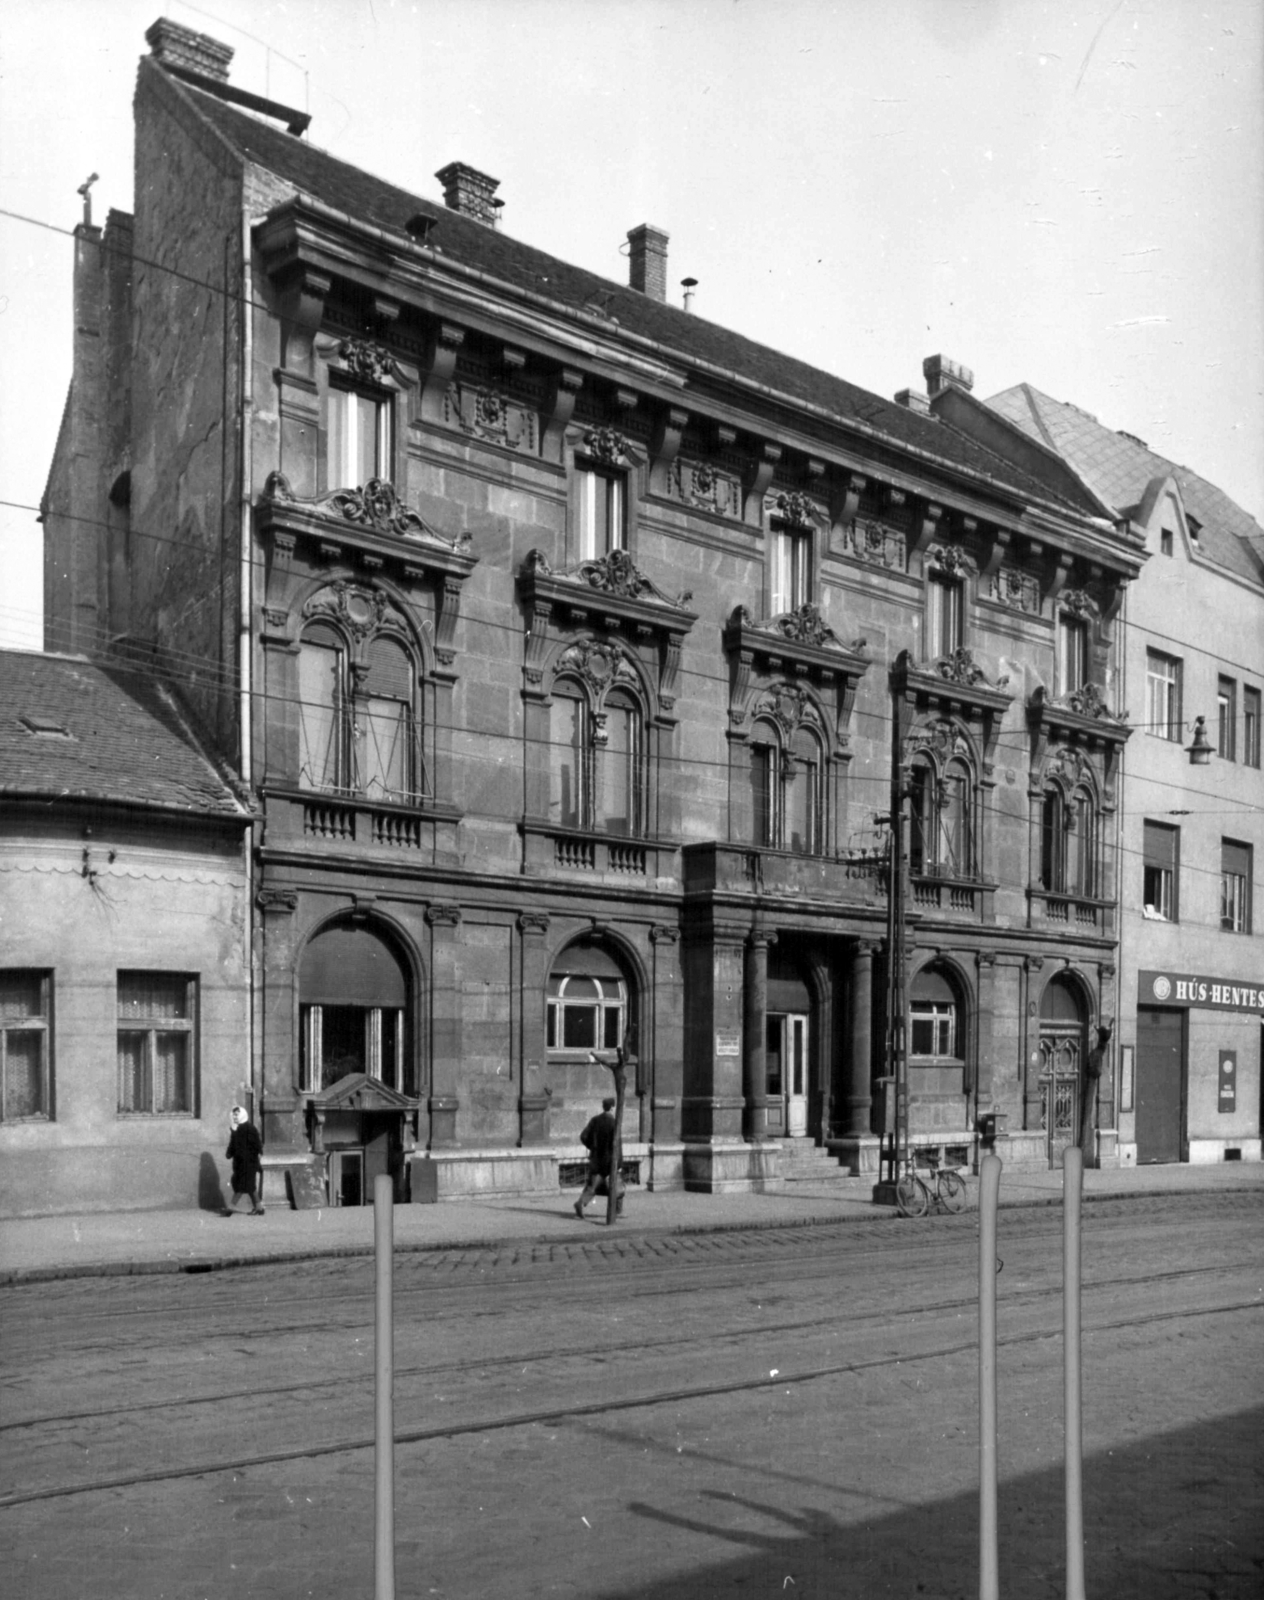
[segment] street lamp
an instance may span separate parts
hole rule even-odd
[[[1195,717],[1193,743],[1187,749],[1190,765],[1195,766],[1204,766],[1209,764],[1213,751],[1206,732],[1204,716]]]

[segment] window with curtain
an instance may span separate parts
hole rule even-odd
[[[1088,681],[1089,645],[1088,627],[1083,618],[1061,611],[1058,622],[1057,659],[1057,693],[1061,697],[1083,688]]]
[[[621,469],[579,465],[576,469],[577,554],[580,561],[595,560],[627,547],[627,473]]]
[[[364,646],[363,659],[353,665],[347,641],[335,626],[319,621],[309,624],[301,639],[298,660],[299,724],[299,785],[308,790],[354,795],[387,802],[414,802],[426,793],[425,769],[422,750],[416,661],[403,642],[388,634],[378,634]]]
[[[1218,679],[1217,698],[1217,752],[1220,758],[1230,761],[1236,760],[1236,727],[1237,683],[1232,679],[1221,675]]]
[[[1243,692],[1243,760],[1246,765],[1258,769],[1261,765],[1261,693],[1258,688],[1247,686]]]
[[[391,480],[394,475],[392,463],[393,431],[393,403],[390,395],[382,391],[360,389],[331,384],[327,404],[327,484],[329,489],[360,488],[374,479]]]
[[[126,1115],[195,1115],[196,1031],[196,979],[188,974],[147,971],[120,971],[117,976],[118,1111]]]
[[[950,655],[964,645],[964,587],[961,581],[940,573],[932,573],[928,579],[926,603],[927,655],[931,660]]]
[[[32,1119],[47,1119],[51,1114],[51,973],[29,969],[0,970],[0,1121],[8,1122]]]
[[[807,530],[773,525],[769,535],[769,598],[770,614],[775,616],[798,609],[812,600],[811,533]]]
[[[1250,845],[1223,838],[1221,849],[1221,930],[1239,933],[1250,933],[1253,865],[1253,852]]]
[[[1179,743],[1182,737],[1181,688],[1181,661],[1154,650],[1146,650],[1146,730],[1152,735]]]

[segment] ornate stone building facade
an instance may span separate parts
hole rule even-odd
[[[385,1168],[414,1199],[553,1187],[582,1154],[576,1136],[610,1082],[604,1059],[622,1047],[630,1065],[627,1153],[640,1182],[717,1191],[779,1183],[789,1151],[815,1146],[858,1173],[877,1170],[888,983],[886,846],[893,803],[906,813],[910,1120],[915,1142],[975,1152],[981,1118],[997,1114],[1013,1160],[1045,1163],[1072,1133],[1060,1111],[1095,1022],[1115,1010],[1116,888],[1111,819],[1125,727],[1115,694],[1116,608],[1144,555],[1139,541],[1052,453],[1004,453],[943,419],[936,406],[966,378],[940,358],[926,364],[933,394],[886,401],[668,305],[663,233],[631,230],[631,283],[619,286],[520,245],[498,227],[494,181],[458,163],[442,170],[446,205],[400,191],[309,146],[293,113],[231,88],[221,47],[160,22],[137,91],[138,216],[110,224],[131,251],[129,344],[116,363],[131,397],[127,517],[109,627],[176,675],[256,798],[252,1061],[271,1167],[306,1166],[349,1203]],[[73,523],[49,517],[50,561],[74,545]],[[112,243],[81,229],[82,274]]]

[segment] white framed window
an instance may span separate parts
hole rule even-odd
[[[964,584],[959,580],[937,572],[928,576],[926,602],[927,654],[930,659],[938,659],[952,654],[964,646]]]
[[[331,381],[327,404],[327,435],[328,439],[327,482],[329,488],[361,488],[373,479],[393,479],[393,437],[394,411],[393,398],[384,391],[358,389]]]
[[[118,971],[117,980],[118,1111],[122,1115],[189,1116],[196,1115],[197,977],[182,973],[147,971]]]
[[[1261,765],[1261,692],[1257,687],[1245,686],[1243,692],[1243,761],[1247,766],[1258,769]]]
[[[577,464],[575,469],[576,487],[575,505],[578,561],[599,560],[614,551],[627,550],[627,473],[622,469]]]
[[[1151,735],[1179,743],[1182,737],[1181,708],[1181,686],[1182,664],[1179,659],[1154,650],[1146,650],[1146,728]]]
[[[1236,727],[1237,685],[1235,680],[1220,675],[1217,688],[1217,752],[1220,758],[1230,761],[1236,760]]]
[[[1057,658],[1057,694],[1063,696],[1083,688],[1089,678],[1089,643],[1088,626],[1083,618],[1061,612],[1058,621]]]
[[[955,1003],[950,1001],[912,1000],[910,1007],[910,1055],[919,1057],[952,1059],[956,1057],[957,1011]]]
[[[794,611],[811,602],[813,596],[812,573],[812,540],[810,530],[774,525],[769,533],[769,614],[775,616]]]
[[[1253,852],[1250,845],[1224,839],[1222,843],[1221,892],[1221,931],[1240,933],[1251,933],[1251,896],[1253,865]]]
[[[555,1051],[614,1050],[622,1044],[627,997],[626,985],[621,977],[574,973],[550,976],[547,1001],[546,1048]]]
[[[52,976],[50,972],[30,969],[9,969],[0,971],[0,1121],[47,1120],[51,1115],[51,994]]]
[[[363,1073],[403,1093],[406,1089],[405,1008],[343,1004],[308,1004],[300,1007],[301,1034],[300,1081],[302,1092],[313,1093],[325,1089],[351,1073]]]

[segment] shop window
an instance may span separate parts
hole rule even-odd
[[[329,488],[360,488],[374,479],[392,480],[393,476],[393,401],[390,394],[331,383],[327,404],[327,428],[328,442],[327,481]]]
[[[774,525],[769,533],[769,613],[774,616],[797,610],[812,600],[812,540],[810,530]]]
[[[948,761],[941,777],[928,757],[916,759],[911,770],[910,864],[913,874],[928,876],[936,875],[966,879],[974,876],[974,798],[972,773],[960,758]]]
[[[774,724],[760,720],[754,726],[750,745],[753,842],[760,847],[807,855],[821,853],[824,830],[823,760],[821,743],[813,731],[801,726],[787,742]]]
[[[1153,736],[1180,743],[1182,737],[1181,708],[1182,664],[1180,660],[1153,650],[1146,650],[1146,729]]]
[[[624,1042],[628,1008],[628,986],[618,966],[606,950],[596,944],[582,944],[569,947],[558,960],[548,980],[546,1003],[546,1044],[548,1051],[559,1053],[618,1049]]]
[[[1064,613],[1059,613],[1057,648],[1057,694],[1063,696],[1082,689],[1088,680],[1089,641],[1088,626],[1083,618]]]
[[[1261,767],[1261,694],[1260,689],[1248,686],[1243,690],[1243,761],[1247,766],[1257,769]]]
[[[1221,930],[1239,933],[1250,933],[1253,865],[1253,853],[1250,845],[1224,839],[1221,848]]]
[[[1220,675],[1217,690],[1217,753],[1223,759],[1233,762],[1236,758],[1236,724],[1237,686],[1235,680]]]
[[[394,802],[415,802],[425,791],[419,724],[416,662],[405,644],[389,635],[377,635],[364,647],[363,660],[352,665],[348,641],[334,625],[319,621],[309,624],[301,640],[298,663],[300,754],[299,787]]]
[[[615,550],[627,550],[627,473],[620,468],[586,465],[575,468],[576,490],[575,507],[578,560],[585,561],[601,559]]]
[[[615,689],[606,694],[599,710],[595,709],[581,684],[564,678],[554,686],[550,715],[550,820],[558,826],[636,836],[644,832],[645,792],[644,725],[640,706],[627,690]]]
[[[338,924],[321,932],[306,947],[299,968],[300,1024],[300,1088],[307,1093],[321,1092],[351,1074],[364,1074],[402,1093],[415,1092],[409,1047],[409,987],[405,964],[390,943],[373,929]]]
[[[0,972],[0,1121],[9,1122],[50,1118],[51,1114],[51,1022],[50,1011],[52,974],[33,969],[11,969]]]
[[[145,971],[119,971],[117,978],[118,1111],[126,1115],[194,1115],[196,1111],[196,1029],[197,979],[186,974]]]
[[[1146,820],[1143,825],[1143,904],[1145,917],[1157,920],[1177,921],[1179,917],[1179,829]]]
[[[951,655],[964,646],[964,610],[965,604],[964,585],[960,580],[940,573],[932,573],[927,580],[926,606],[927,654],[931,660]]]

